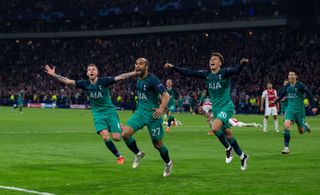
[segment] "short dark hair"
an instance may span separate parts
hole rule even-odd
[[[218,52],[213,52],[211,55],[211,57],[215,56],[219,57],[220,60],[223,65],[224,61],[224,58],[222,54]]]
[[[291,69],[290,69],[288,73],[292,72],[296,74],[295,75],[299,76],[298,75],[297,70]]]
[[[92,63],[91,63],[87,65],[87,68],[92,66],[93,67],[97,68],[97,65]]]

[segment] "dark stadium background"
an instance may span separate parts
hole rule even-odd
[[[194,69],[206,69],[210,53],[214,51],[220,51],[225,57],[225,66],[238,64],[241,57],[250,58],[250,63],[238,76],[233,79],[231,92],[238,113],[258,113],[260,97],[267,82],[272,82],[275,88],[280,89],[289,69],[297,70],[300,78],[312,91],[319,106],[320,84],[319,74],[320,70],[320,1],[258,0],[163,0],[159,1],[151,0],[46,0],[42,1],[32,0],[1,0],[0,8],[0,105],[11,105],[10,96],[16,96],[23,88],[25,106],[38,107],[52,107],[52,96],[57,95],[56,106],[64,108],[75,107],[85,107],[88,103],[86,95],[80,90],[66,87],[46,75],[43,68],[46,63],[56,66],[58,73],[73,79],[85,79],[86,65],[93,62],[98,65],[101,75],[116,75],[133,69],[135,58],[142,56],[151,61],[151,71],[164,81],[171,77],[185,99],[191,98],[191,107],[197,108],[204,86],[202,81],[186,78],[173,72],[163,70],[163,65],[167,62]],[[135,87],[133,80],[128,80],[112,87],[113,100],[119,109],[131,109],[134,103]],[[306,104],[307,113],[311,112]]]

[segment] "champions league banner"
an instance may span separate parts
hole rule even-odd
[[[67,19],[87,18],[94,17],[105,17],[114,15],[129,14],[135,13],[142,14],[150,12],[159,12],[177,10],[205,9],[209,9],[214,8],[220,6],[247,5],[251,5],[254,1],[244,0],[186,0],[182,1],[172,1],[168,2],[151,4],[147,5],[135,5],[123,7],[108,7],[102,8],[98,10],[92,9],[73,9],[73,8],[62,10],[57,10],[52,12],[48,12],[44,13],[36,10],[28,13],[26,10],[20,12],[16,15],[8,15],[4,14],[0,17],[7,21],[14,20],[26,21],[27,20],[36,20],[34,19],[42,20],[48,22],[52,22]],[[270,3],[271,5],[272,0],[255,0],[253,4],[265,3]]]

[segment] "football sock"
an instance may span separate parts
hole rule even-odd
[[[124,138],[124,140],[127,146],[134,154],[138,154],[139,152],[139,150],[136,143],[135,139],[131,136],[127,139]]]
[[[289,147],[290,137],[290,130],[288,129],[284,129],[284,145],[285,147]]]
[[[278,125],[278,119],[275,119],[274,122],[275,130],[279,131],[277,130],[279,130]]]
[[[268,120],[265,118],[264,117],[263,124],[263,130],[266,131],[267,130]]]
[[[168,118],[168,122],[167,126],[170,127],[172,122],[172,117],[170,115]]]
[[[229,144],[225,136],[225,135],[222,130],[220,130],[215,133],[215,134],[218,138],[221,143],[222,143],[225,148],[225,149],[229,148]]]
[[[112,139],[107,139],[109,140],[104,140],[105,142],[106,147],[117,157],[121,156],[117,149],[116,148],[116,147],[112,141],[110,140]]]
[[[238,156],[241,156],[243,153],[237,142],[237,141],[234,136],[230,139],[228,139],[229,142],[232,147]]]
[[[160,155],[163,160],[166,164],[170,162],[170,158],[168,152],[168,150],[165,145],[161,145],[163,146],[159,149],[158,150],[160,153]]]

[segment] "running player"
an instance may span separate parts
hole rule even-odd
[[[123,130],[122,134],[126,144],[131,151],[135,154],[135,158],[132,167],[137,168],[140,164],[141,159],[144,157],[145,153],[138,149],[135,139],[133,138],[133,134],[134,134],[145,126],[147,126],[150,136],[154,146],[159,152],[161,157],[165,163],[164,171],[163,176],[166,177],[170,175],[172,171],[172,162],[169,156],[168,150],[164,144],[162,140],[163,136],[162,115],[170,99],[170,96],[163,85],[157,77],[149,72],[149,61],[144,58],[137,58],[135,65],[135,70],[138,74],[139,78],[137,80],[138,104],[138,108],[134,113],[129,119],[126,125]],[[161,97],[161,103],[160,105],[159,94]]]
[[[288,106],[285,113],[284,132],[284,149],[282,150],[282,154],[289,154],[289,144],[291,136],[290,135],[290,129],[293,124],[296,123],[300,134],[311,131],[309,127],[305,123],[305,114],[303,101],[304,99],[304,94],[306,94],[312,106],[312,112],[316,114],[318,110],[317,109],[313,96],[310,90],[301,82],[296,80],[298,77],[296,71],[289,71],[288,77],[289,83],[284,88],[279,96],[274,103],[279,102],[282,98],[286,97],[288,100]]]
[[[18,95],[17,102],[17,104],[14,104],[13,107],[13,111],[17,108],[19,107],[20,113],[24,113],[22,112],[23,104],[23,90],[21,90]]]
[[[281,110],[280,112],[283,117],[285,114],[286,109],[288,104],[288,101],[286,97],[285,97],[281,100],[280,105],[281,108],[279,109]],[[282,87],[279,92],[280,94],[282,89],[283,90],[285,89],[284,85],[285,86],[289,83],[288,79],[285,79],[283,85],[283,89]]]
[[[171,79],[168,79],[166,82],[166,89],[170,96],[170,99],[168,103],[168,119],[167,123],[166,132],[170,133],[170,129],[171,125],[174,126],[176,125],[176,121],[174,115],[173,115],[175,111],[176,105],[176,101],[177,101],[179,97],[179,93],[177,89],[173,87],[173,83]]]
[[[83,80],[75,81],[62,76],[55,73],[55,67],[52,68],[48,65],[45,66],[45,69],[48,74],[49,75],[69,86],[75,86],[82,89],[86,91],[90,99],[90,103],[92,107],[93,118],[96,131],[101,137],[104,141],[106,146],[117,158],[117,164],[124,164],[124,158],[118,151],[116,147],[110,138],[111,133],[111,138],[115,141],[120,141],[121,137],[121,130],[119,118],[116,112],[115,106],[113,105],[108,87],[118,81],[126,79],[135,76],[137,72],[124,73],[115,77],[98,77],[98,67],[94,64],[89,64],[87,67],[87,75],[90,80]]]
[[[248,63],[248,59],[241,59],[240,65],[230,68],[226,68],[222,69],[221,67],[224,62],[223,56],[219,53],[212,53],[209,62],[210,70],[201,70],[195,71],[182,68],[173,65],[169,63],[165,63],[165,68],[170,68],[186,76],[190,76],[198,78],[205,80],[208,91],[211,99],[213,116],[214,120],[210,121],[212,129],[212,131],[218,138],[225,148],[226,152],[226,163],[230,163],[233,158],[233,150],[240,156],[241,164],[241,170],[246,170],[248,157],[240,148],[231,130],[230,129],[230,125],[228,121],[234,113],[234,105],[231,99],[230,90],[230,84],[231,76],[240,72],[244,65]]]
[[[267,84],[267,89],[263,91],[262,97],[261,100],[261,105],[260,110],[263,111],[263,110],[265,111],[264,115],[263,128],[263,132],[267,132],[267,128],[268,120],[269,116],[272,115],[274,119],[274,123],[275,131],[278,132],[279,132],[277,115],[278,115],[277,108],[275,104],[273,103],[277,97],[277,92],[276,90],[272,88],[272,84],[269,81]],[[263,106],[265,102],[265,108],[264,110]]]

